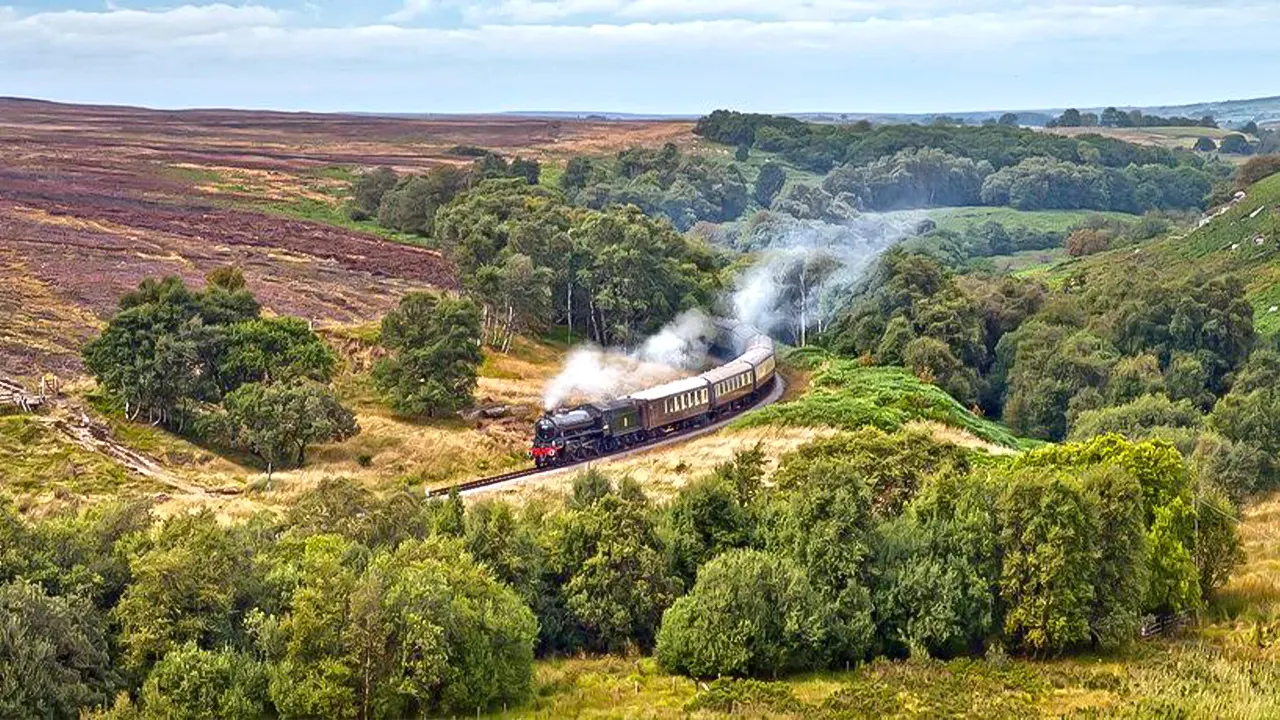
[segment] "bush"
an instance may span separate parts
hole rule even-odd
[[[658,636],[657,657],[664,668],[696,677],[733,676],[762,676],[823,667],[828,653],[826,645],[834,618],[818,592],[812,586],[803,570],[791,560],[757,551],[739,550],[718,557],[703,568],[691,593],[677,601],[664,615]]]
[[[251,658],[232,650],[210,651],[202,650],[192,643],[171,651],[155,666],[144,684],[140,697],[144,718],[184,720],[253,720],[267,716],[267,676],[265,667]]]
[[[1238,189],[1247,190],[1253,185],[1268,177],[1280,172],[1280,155],[1265,155],[1252,158],[1239,168],[1236,175],[1236,184]]]
[[[38,586],[20,580],[0,587],[0,716],[14,718],[28,717],[75,718],[80,708],[106,702],[117,678],[112,673],[104,624],[87,602],[73,598],[50,597]]]
[[[1203,416],[1191,402],[1185,400],[1174,402],[1164,395],[1145,395],[1127,404],[1082,412],[1072,424],[1070,440],[1083,440],[1114,432],[1133,440],[1143,440],[1150,436],[1152,430],[1159,428],[1179,428],[1198,429],[1203,423]]]

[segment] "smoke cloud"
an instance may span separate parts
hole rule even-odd
[[[883,252],[913,233],[923,214],[909,213],[866,214],[840,224],[799,220],[783,215],[772,214],[764,221],[745,228],[740,245],[743,249],[759,253],[762,260],[740,277],[730,303],[736,319],[793,343],[805,332],[827,327],[839,311],[848,305],[866,271]]]
[[[549,382],[544,392],[544,406],[549,411],[572,401],[579,402],[614,399],[660,384],[685,377],[701,369],[706,364],[711,344],[715,338],[715,327],[708,315],[696,310],[683,313],[632,352],[615,349],[604,349],[594,345],[583,345],[572,350],[561,372]]]
[[[761,260],[740,277],[733,294],[720,303],[736,319],[789,342],[796,342],[806,328],[824,328],[851,299],[856,285],[873,261],[884,251],[911,234],[923,215],[919,213],[866,214],[840,224],[799,220],[772,212],[766,219],[743,228],[740,249],[760,254]],[[570,354],[560,373],[549,382],[543,394],[547,411],[573,403],[615,399],[660,384],[691,375],[705,367],[716,332],[714,322],[703,312],[691,311],[682,314],[634,350],[606,349],[591,345],[578,346]]]

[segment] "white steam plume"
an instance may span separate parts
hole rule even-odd
[[[863,215],[841,224],[797,220],[786,215],[770,214],[769,219],[751,227],[742,249],[760,253],[763,259],[740,277],[734,294],[726,300],[735,318],[774,335],[788,335],[793,342],[801,335],[801,326],[823,328],[851,297],[856,282],[882,252],[912,233],[922,216],[918,213],[896,213],[889,215]],[[614,399],[685,376],[704,367],[716,332],[713,322],[702,312],[690,311],[682,314],[632,351],[585,345],[572,350],[560,373],[549,382],[544,392],[544,405],[549,411],[569,403]]]
[[[632,352],[587,345],[577,347],[572,350],[560,373],[548,383],[544,392],[544,407],[549,410],[560,407],[569,401],[609,400],[686,376],[704,365],[716,331],[709,317],[699,311],[690,311],[682,314]]]
[[[887,215],[867,214],[839,224],[799,220],[776,214],[750,228],[743,243],[747,249],[762,254],[762,259],[739,279],[731,303],[736,318],[772,334],[785,334],[790,342],[796,342],[804,330],[821,329],[831,323],[834,315],[850,302],[856,284],[879,255],[912,233],[922,217],[920,213],[895,213]]]

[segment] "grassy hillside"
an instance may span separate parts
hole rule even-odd
[[[1123,213],[1082,210],[1059,210],[1023,211],[1006,207],[958,207],[926,211],[928,216],[938,224],[939,229],[957,232],[962,232],[987,222],[998,222],[1008,229],[1019,228],[1044,232],[1064,232],[1078,225],[1087,218],[1100,215],[1121,222],[1137,220],[1136,216]]]
[[[792,402],[768,407],[742,419],[736,424],[741,427],[757,427],[769,425],[850,429],[872,426],[888,431],[895,431],[913,422],[928,421],[960,429],[988,442],[1010,448],[1022,448],[1023,442],[999,424],[976,416],[944,391],[919,379],[902,368],[863,367],[856,360],[829,360],[814,374],[809,391]]]
[[[1067,275],[1077,272],[1123,272],[1156,269],[1163,273],[1187,277],[1197,273],[1210,277],[1234,274],[1246,280],[1249,299],[1255,310],[1255,323],[1262,334],[1280,333],[1280,173],[1260,182],[1248,190],[1246,199],[1206,225],[1185,235],[1177,234],[1160,239],[1136,249],[1128,248],[1061,265],[1054,274]]]
[[[1141,644],[1111,656],[1083,656],[1039,662],[1025,659],[878,661],[850,671],[799,676],[783,682],[721,680],[704,684],[663,673],[652,660],[612,658],[540,662],[535,683],[536,698],[530,705],[500,717],[685,718],[757,717],[776,718],[924,718],[955,717],[996,719],[1126,717],[1149,718],[1273,718],[1280,699],[1280,666],[1264,651],[1246,647],[1222,647],[1182,639]]]
[[[47,493],[55,496],[72,494],[101,497],[157,488],[129,475],[123,467],[104,456],[84,450],[63,437],[45,421],[31,416],[0,416],[0,486],[11,495],[34,499]]]

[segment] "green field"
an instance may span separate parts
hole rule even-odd
[[[1137,220],[1137,216],[1124,213],[1083,210],[1059,210],[1023,211],[1006,207],[958,207],[924,211],[938,224],[939,229],[960,232],[987,222],[997,222],[1008,228],[1018,227],[1045,232],[1065,232],[1088,218],[1100,215],[1109,219],[1125,222]]]

